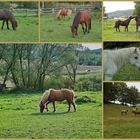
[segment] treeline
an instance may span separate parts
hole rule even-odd
[[[140,43],[136,42],[104,42],[104,49],[110,49],[121,48],[134,47],[140,47]]]
[[[2,80],[2,84],[5,84],[7,80],[8,80],[12,81],[15,85],[17,89],[30,89],[41,90],[46,89],[46,84],[49,87],[59,87],[57,81],[59,81],[61,87],[73,88],[76,84],[77,68],[80,63],[80,60],[83,59],[90,57],[90,55],[91,55],[97,54],[95,53],[91,53],[89,49],[84,47],[80,44],[79,45],[69,44],[1,44],[0,47],[0,77]],[[101,84],[101,76],[99,81],[97,77],[93,82],[92,78],[92,82]],[[66,77],[62,79],[64,68],[67,72],[67,77]],[[95,65],[95,63],[100,64],[102,60],[96,59],[91,59],[94,61],[98,60],[99,62],[92,63]],[[52,85],[48,85],[48,80],[51,84]],[[89,60],[87,58],[87,65]],[[95,58],[97,57],[99,52],[98,52],[96,57]],[[87,57],[83,56],[86,55]]]
[[[34,9],[38,8],[38,3],[36,2],[0,2],[0,9],[9,9],[22,8],[26,8],[33,9],[36,8]]]
[[[129,104],[133,105],[134,107],[135,105],[140,103],[140,93],[136,87],[135,86],[129,87],[128,87],[126,83],[104,83],[104,103],[109,103],[114,102],[115,104],[115,101],[119,101],[120,103],[124,105]]]

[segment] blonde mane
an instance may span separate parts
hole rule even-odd
[[[49,90],[45,90],[45,91],[42,96],[41,99],[41,100],[43,103],[44,105],[46,103],[49,97],[50,93],[50,88]]]

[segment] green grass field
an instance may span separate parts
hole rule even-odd
[[[52,14],[46,14],[42,16],[41,17],[41,24],[40,22],[41,30],[41,42],[74,42],[100,42],[101,40],[101,35],[102,37],[101,30],[102,30],[101,26],[101,22],[97,19],[92,19],[92,28],[90,33],[85,35],[83,33],[81,25],[79,25],[78,32],[78,36],[77,36],[74,38],[72,38],[71,30],[70,27],[72,24],[74,17],[74,15],[73,14],[70,20],[66,17],[66,18],[59,21],[56,19],[56,15]]]
[[[135,81],[139,81],[140,79],[140,70],[136,67],[130,64],[128,64],[126,65],[120,69],[117,73],[117,74],[114,75],[113,80],[130,81],[128,80]]]
[[[136,32],[135,22],[133,19],[130,23],[129,28],[129,32],[124,32],[125,27],[121,26],[120,28],[121,32],[116,32],[115,27],[114,29],[115,20],[113,20],[109,19],[109,20],[103,22],[103,40],[106,41],[139,41],[140,39],[140,30],[139,28],[139,32]]]
[[[18,27],[16,31],[13,31],[12,28],[11,24],[9,21],[10,29],[11,30],[7,30],[6,24],[5,23],[4,30],[0,30],[0,42],[36,42],[40,41],[38,39],[38,17],[17,17],[16,19],[18,23]],[[0,23],[0,28],[2,24],[2,20]]]
[[[74,112],[72,107],[71,113],[67,113],[67,104],[58,102],[56,104],[56,111],[54,114],[52,111],[52,106],[50,103],[49,108],[49,112],[39,113],[39,102],[42,95],[42,93],[11,93],[5,94],[7,93],[1,93],[0,96],[0,138],[101,138],[102,134],[102,97],[101,92],[77,92],[76,95],[80,97],[86,95],[90,97],[94,100],[94,102],[88,103],[77,104],[77,112]]]
[[[140,138],[140,132],[139,134],[140,127],[139,123],[140,121],[140,117],[138,116],[134,116],[131,111],[132,111],[132,107],[125,106],[112,104],[105,104],[104,107],[104,137],[107,138]],[[127,116],[124,115],[123,117],[121,114],[121,110],[123,109],[128,109],[129,111]]]

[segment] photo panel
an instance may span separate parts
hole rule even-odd
[[[140,2],[138,1],[104,1],[103,4],[103,13],[104,11],[103,18],[103,40],[106,41],[140,41],[140,35],[139,31],[140,21],[140,10],[139,12],[140,6]]]
[[[54,139],[59,138],[63,139],[68,138],[102,138],[102,43],[78,44],[45,44],[0,44],[0,115],[0,119],[1,123],[0,128],[0,138],[34,138],[39,139],[52,138]]]
[[[140,76],[139,78],[140,72],[140,43],[138,42],[104,42],[103,61],[104,59],[104,81],[140,81]]]
[[[139,128],[139,123],[140,117],[139,119],[140,113],[140,82],[104,82],[104,110],[103,108],[104,112],[103,118],[104,122],[103,121],[104,127],[104,138],[108,139],[111,138],[124,139],[138,138],[140,137]]]
[[[47,1],[44,3],[40,2],[40,12],[41,10],[40,19],[40,31],[41,39],[40,37],[41,42],[101,42],[102,38],[102,2],[81,2],[77,1],[73,2],[74,1],[68,2],[47,2]]]
[[[39,25],[38,10],[38,2],[32,1],[24,2],[26,1],[21,2],[23,1],[18,2],[16,1],[0,1],[0,17],[1,25],[0,42],[4,42],[2,43],[9,42],[38,42],[39,40],[38,29],[39,31],[38,23]]]

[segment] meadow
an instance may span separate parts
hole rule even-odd
[[[83,103],[78,102],[77,105],[77,112],[73,112],[73,107],[70,113],[66,113],[68,105],[64,102],[57,102],[56,105],[56,111],[54,114],[52,111],[52,107],[51,103],[48,107],[49,107],[49,112],[45,112],[41,114],[39,111],[39,102],[42,95],[43,94],[38,92],[34,93],[30,92],[23,91],[25,92],[7,93],[1,93],[0,96],[1,96],[0,101],[0,138],[101,138],[102,136],[102,96],[101,92],[76,92],[76,96],[80,98],[84,97],[82,96],[87,96],[91,98],[92,102]]]
[[[6,23],[3,30],[0,30],[0,42],[37,42],[39,41],[38,34],[38,17],[36,16],[32,16],[34,17],[16,17],[17,23],[18,21],[18,26],[15,32],[14,30],[13,32],[12,27],[10,21],[9,24],[10,30],[7,30],[6,25]],[[2,20],[0,23],[0,25],[1,23],[0,28],[2,24]]]
[[[140,123],[140,118],[139,116],[135,116],[131,111],[132,111],[133,107],[124,106],[120,105],[110,104],[104,104],[104,137],[107,138],[138,138],[140,137],[140,133],[139,132],[140,128],[139,121]],[[125,115],[121,115],[121,110],[124,109],[128,109],[128,113],[125,117]]]
[[[103,40],[106,41],[139,41],[140,39],[140,30],[139,28],[139,32],[136,32],[135,22],[134,19],[130,22],[129,27],[129,32],[124,32],[125,27],[121,26],[120,27],[120,31],[122,32],[116,32],[115,28],[114,27],[115,21],[117,20],[109,19],[105,21],[103,21]]]
[[[83,32],[81,25],[79,25],[78,32],[78,36],[77,36],[74,38],[72,38],[71,30],[70,26],[71,27],[73,22],[74,16],[75,14],[72,15],[71,19],[68,19],[68,17],[64,18],[66,19],[58,20],[56,18],[56,14],[46,14],[41,16],[41,21],[40,25],[41,29],[40,28],[41,34],[41,42],[75,42],[100,42],[102,38],[101,29],[102,31],[102,25],[100,21],[101,19],[98,18],[94,16],[92,16],[92,28],[89,34],[84,35]],[[98,15],[99,17],[101,16],[99,15]]]

